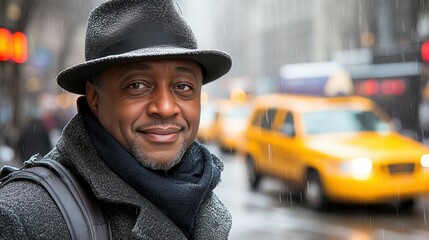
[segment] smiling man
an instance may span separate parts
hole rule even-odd
[[[200,111],[200,96],[203,78],[201,68],[197,63],[190,60],[173,59],[175,60],[154,60],[116,66],[102,71],[95,81],[87,83],[86,94],[91,111],[110,134],[146,168],[168,170],[179,162],[185,152],[195,139],[199,125]]]
[[[77,100],[78,112],[63,130],[62,136],[53,150],[43,158],[60,162],[77,178],[99,205],[108,224],[112,239],[227,239],[231,226],[231,215],[213,192],[220,179],[224,163],[195,140],[200,122],[201,93],[202,85],[221,77],[228,72],[231,66],[231,58],[223,51],[198,49],[192,31],[180,15],[177,4],[171,0],[110,0],[93,9],[89,18],[85,45],[86,61],[66,69],[57,76],[57,83],[68,92],[84,95]],[[29,181],[13,181],[0,187],[0,239],[72,239],[67,223],[55,203],[43,187]]]

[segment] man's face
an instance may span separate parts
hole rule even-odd
[[[131,63],[108,68],[101,72],[101,77],[100,95],[96,92],[93,84],[87,83],[87,97],[91,110],[106,130],[128,151],[145,166],[154,169],[169,169],[180,161],[184,153],[194,140],[199,126],[200,110],[200,96],[202,85],[202,71],[198,64],[189,60],[151,60],[135,63]]]

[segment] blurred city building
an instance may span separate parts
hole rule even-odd
[[[374,59],[381,62],[383,57],[390,56],[403,57],[404,53],[412,54],[413,62],[418,52],[418,42],[428,35],[428,19],[427,14],[429,1],[425,0],[411,1],[401,0],[393,2],[386,0],[294,0],[282,1],[276,0],[258,1],[252,0],[216,1],[205,1],[212,5],[208,13],[202,13],[192,8],[192,1],[182,0],[186,14],[218,19],[209,21],[204,18],[200,18],[198,23],[204,25],[208,23],[213,23],[217,35],[208,37],[217,39],[216,45],[230,53],[235,61],[229,78],[242,78],[248,80],[255,94],[277,91],[278,70],[282,66],[289,63],[295,63],[333,60],[337,56],[345,50],[355,50],[354,61],[372,61],[372,55],[377,55]],[[408,61],[407,58],[400,61]]]
[[[217,39],[216,45],[230,53],[234,59],[232,71],[220,81],[211,84],[213,94],[224,96],[237,86],[244,86],[245,91],[257,95],[282,91],[280,69],[289,64],[333,61],[343,64],[350,73],[355,88],[375,90],[371,92],[359,91],[355,93],[372,99],[382,105],[403,130],[402,132],[415,138],[421,138],[420,132],[428,132],[429,128],[421,129],[418,118],[425,120],[419,112],[429,112],[428,105],[422,95],[428,76],[427,65],[421,55],[422,45],[428,37],[428,21],[429,1],[425,0],[412,1],[400,0],[394,2],[386,0],[297,0],[281,1],[277,0],[257,1],[240,0],[230,1],[206,1],[211,3],[210,12],[196,12],[189,1],[181,0],[189,5],[184,8],[187,15],[196,16],[205,16],[196,21],[200,25],[212,23],[218,34],[206,36],[211,40]],[[217,18],[207,22],[206,18]],[[200,38],[204,39],[205,35],[201,33]]]
[[[15,33],[22,33],[26,40],[25,45],[19,46],[13,41],[6,39],[7,35],[0,36],[0,56],[4,56],[0,64],[0,121],[0,138],[4,138],[7,143],[13,147],[18,143],[18,137],[24,132],[24,127],[33,119],[39,119],[47,104],[55,116],[60,127],[76,111],[74,104],[75,96],[62,92],[55,82],[55,78],[59,71],[66,67],[83,60],[84,36],[86,21],[89,11],[96,1],[87,1],[73,0],[69,1],[41,0],[30,1],[20,0],[5,0],[0,2],[0,28],[11,35]],[[19,62],[7,56],[7,51],[14,52],[18,46],[27,55]],[[50,99],[42,104],[40,98]]]
[[[410,1],[406,0],[391,1],[387,0],[270,0],[261,1],[251,0],[232,0],[228,1],[208,0],[178,0],[184,15],[193,29],[201,47],[218,48],[230,53],[234,60],[232,71],[221,79],[204,87],[210,98],[228,98],[232,89],[242,89],[247,93],[256,95],[279,91],[279,69],[286,64],[325,61],[340,61],[350,64],[360,63],[377,64],[392,62],[413,62],[419,64],[421,88],[425,87],[427,71],[419,56],[421,44],[429,34],[429,0]],[[63,92],[55,83],[55,78],[59,71],[66,67],[83,60],[85,28],[89,10],[103,0],[69,0],[65,1],[45,0],[1,0],[0,5],[0,28],[6,29],[12,33],[21,32],[27,36],[28,57],[24,63],[16,63],[10,60],[0,62],[0,126],[11,126],[19,131],[31,117],[33,111],[41,94],[48,93],[55,96],[55,106],[65,115],[70,115],[75,111],[74,102],[75,96]],[[419,96],[415,101],[420,101],[420,85],[415,95]]]

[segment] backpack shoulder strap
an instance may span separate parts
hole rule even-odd
[[[46,189],[60,210],[68,226],[72,239],[86,240],[95,239],[111,239],[110,227],[106,222],[100,208],[95,201],[87,194],[82,186],[70,172],[62,165],[56,161],[48,159],[37,161],[31,161],[26,164],[24,168],[18,170],[10,168],[2,169],[2,173],[6,173],[6,177],[2,179],[0,187],[9,182],[19,180],[29,180],[37,183]]]

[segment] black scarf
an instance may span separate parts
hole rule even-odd
[[[132,187],[148,199],[176,224],[189,239],[191,236],[196,215],[203,201],[216,186],[220,180],[220,175],[223,168],[222,162],[202,145],[196,142],[191,145],[182,158],[181,162],[168,171],[156,170],[152,170],[144,167],[111,136],[102,126],[90,111],[85,98],[81,97],[78,102],[79,109],[85,118],[90,137],[96,149],[100,156],[113,172],[114,172]]]

